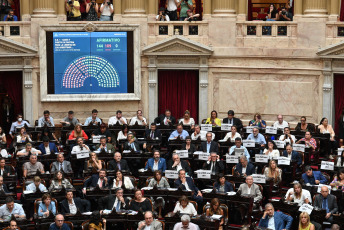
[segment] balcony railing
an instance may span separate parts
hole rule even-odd
[[[26,21],[10,22],[6,22],[2,21],[1,23],[0,21],[0,36],[9,37],[16,40],[22,38],[27,38],[29,39],[31,35],[31,23]]]

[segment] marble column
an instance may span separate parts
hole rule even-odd
[[[65,1],[57,1],[57,11],[58,17],[60,21],[66,21],[67,17],[66,16],[66,5]]]
[[[34,8],[32,18],[49,18],[56,17],[56,14],[54,8],[54,2],[50,0],[34,0]]]
[[[207,118],[208,114],[208,57],[202,57],[200,60],[199,79],[199,123],[201,123],[202,119],[203,119]]]
[[[235,16],[236,12],[235,7],[236,0],[213,0],[213,12],[215,15],[216,16]]]
[[[246,21],[247,17],[247,1],[249,0],[237,0],[238,8],[238,15],[237,17],[238,21]]]
[[[158,72],[156,64],[156,57],[154,56],[149,58],[149,66],[148,64],[149,78],[148,82],[149,88],[149,114],[149,123],[155,122],[154,121],[155,117],[159,116],[158,115],[158,84],[157,86],[158,80]]]
[[[212,0],[203,0],[203,10],[204,14],[203,18],[206,17],[210,17],[212,12]]]
[[[139,15],[144,15],[146,13],[145,8],[145,1],[143,0],[125,0],[125,3],[124,14]]]
[[[339,8],[340,4],[339,0],[331,0],[331,4],[330,13],[329,20],[332,21],[337,21],[339,14]]]
[[[305,0],[305,9],[304,14],[308,16],[317,17],[327,17],[327,4],[326,0]]]
[[[158,7],[159,5],[158,0],[148,0],[148,14],[156,16],[154,15],[156,15],[158,11]]]
[[[30,15],[30,0],[22,0],[20,1],[21,15],[21,20],[24,21],[30,21],[31,16]]]
[[[296,17],[303,15],[303,0],[298,0],[293,2],[294,4],[294,10],[295,16],[298,16]]]
[[[33,69],[31,62],[32,62],[31,58],[24,58],[23,80],[24,85],[23,90],[24,90],[23,95],[24,116],[24,118],[27,120],[32,124],[34,124],[33,113],[33,93],[32,86],[33,88],[32,75],[32,67]]]
[[[334,119],[334,90],[333,86],[334,80],[332,68],[332,59],[324,59],[323,78],[324,76],[323,85],[323,116],[321,117],[327,117],[329,122],[332,126],[334,122],[333,117]]]

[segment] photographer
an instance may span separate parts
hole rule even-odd
[[[189,10],[193,10],[193,4],[192,0],[181,0],[181,5],[180,3],[181,10],[180,8],[180,13],[179,17],[180,16],[179,20],[182,21],[183,21],[188,17],[187,12]]]
[[[187,13],[188,17],[184,19],[186,20],[184,21],[191,21],[189,22],[193,21],[197,21],[199,16],[201,15],[199,14],[193,14],[192,10],[188,10]]]
[[[66,10],[68,13],[68,21],[80,21],[81,19],[80,5],[78,1],[74,0],[65,0],[66,6]]]
[[[111,21],[111,17],[114,11],[113,5],[111,4],[110,0],[105,0],[103,4],[101,5],[100,10],[101,14],[100,19],[100,21]]]
[[[86,21],[98,21],[98,13],[97,15],[98,9],[98,3],[97,5],[96,0],[91,0],[91,2],[86,5],[86,13],[88,13],[87,16]]]
[[[290,11],[290,5],[288,4],[287,3],[286,7],[282,7],[280,12],[279,13],[279,20],[282,21],[292,21],[293,19],[293,15]]]
[[[14,14],[14,10],[10,9],[12,10],[9,10],[8,16],[7,14],[4,18],[4,21],[18,21],[17,15],[16,17]]]
[[[165,13],[165,8],[161,7],[159,10],[158,15],[156,17],[156,21],[170,21],[170,20],[169,16]]]
[[[177,21],[178,18],[177,13],[177,9],[180,5],[181,0],[168,0],[166,1],[167,7],[167,12],[166,12],[169,17],[170,20],[173,21]]]

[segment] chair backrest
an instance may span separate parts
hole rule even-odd
[[[161,223],[162,225],[162,230],[165,230],[165,222],[160,220],[155,220]]]
[[[234,177],[236,166],[235,164],[232,168],[232,174]]]
[[[3,230],[10,230],[10,227],[9,226],[2,229]],[[17,230],[21,230],[21,228],[17,226]]]
[[[147,178],[146,181],[146,188],[148,186],[152,178],[153,179],[155,177],[151,176]]]
[[[68,221],[64,221],[64,223],[65,223],[69,226],[70,230],[74,230],[74,226],[72,222]]]
[[[198,205],[196,201],[189,201],[190,203],[194,205],[196,212],[198,209]]]
[[[85,221],[81,224],[81,226],[82,230],[88,230],[89,226],[89,220]]]
[[[131,181],[134,187],[137,188],[137,181],[135,177],[133,176],[127,176]]]

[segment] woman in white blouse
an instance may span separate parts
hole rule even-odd
[[[124,187],[126,189],[130,189],[128,190],[134,189],[134,187],[129,177],[123,176],[122,172],[119,170],[117,170],[115,174],[116,176],[116,177],[113,181],[113,188],[120,188]]]
[[[237,131],[237,130],[236,126],[232,126],[231,128],[231,132],[228,132],[222,141],[227,141],[230,137],[230,141],[233,143],[234,143],[236,138],[241,138],[241,136]]]
[[[312,201],[310,193],[308,190],[302,189],[302,187],[300,183],[295,183],[294,186],[287,191],[285,198],[288,201],[292,201],[298,204],[299,207],[305,203],[311,203]]]
[[[2,144],[6,144],[7,143],[6,136],[5,132],[3,130],[1,126],[0,129],[0,143]]]
[[[123,139],[127,140],[125,139],[127,139],[127,135],[131,133],[131,131],[129,131],[128,125],[124,124],[126,125],[123,125],[122,129],[117,135],[117,142],[118,142]]]
[[[272,140],[269,140],[267,144],[268,148],[263,150],[265,151],[263,153],[264,155],[268,155],[270,158],[271,159],[277,159],[280,155],[280,153],[275,144]]]
[[[197,212],[193,204],[189,202],[188,198],[187,197],[183,195],[176,204],[173,213],[181,212],[180,213],[192,215],[194,216],[197,215]]]
[[[31,142],[32,141],[30,137],[26,132],[26,131],[25,127],[21,127],[23,128],[20,128],[20,132],[16,137],[16,142],[19,143]]]
[[[191,129],[193,129],[195,124],[195,123],[194,119],[190,117],[190,113],[187,109],[184,113],[184,117],[178,121],[180,122],[178,123],[183,123],[181,124],[187,126],[187,125],[191,127]]]
[[[337,145],[335,138],[335,133],[331,125],[329,123],[328,125],[328,120],[325,116],[320,122],[320,125],[318,127],[320,133],[325,134],[330,134],[330,144],[331,152],[330,154],[335,151],[336,148],[338,148]]]

